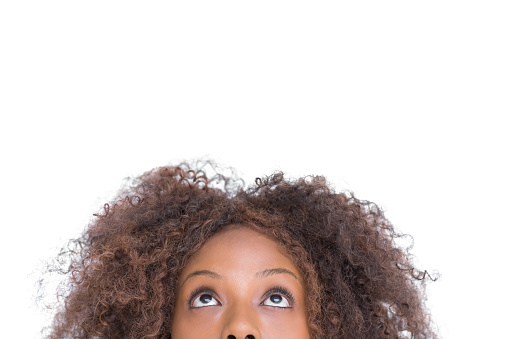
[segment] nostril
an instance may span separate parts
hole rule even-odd
[[[235,339],[237,338],[233,335],[228,335],[227,339]]]
[[[252,335],[248,335],[247,334],[246,339],[254,339],[256,338]]]

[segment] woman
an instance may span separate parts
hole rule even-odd
[[[108,204],[69,251],[63,254],[71,259],[69,279],[65,283],[65,304],[54,320],[49,338],[153,338],[192,339],[207,338],[236,339],[303,338],[434,338],[429,318],[424,308],[422,286],[426,273],[414,270],[406,252],[395,245],[394,241],[398,236],[377,205],[356,199],[353,195],[333,192],[323,177],[309,177],[288,181],[281,172],[257,181],[255,185],[244,191],[241,181],[218,174],[208,178],[203,171],[182,164],[172,167],[161,167],[146,173],[135,180],[131,187],[121,192],[113,203]]]

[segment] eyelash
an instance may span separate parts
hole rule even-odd
[[[192,303],[195,299],[196,298],[202,294],[206,293],[209,294],[215,298],[218,298],[215,292],[211,289],[207,287],[203,286],[201,286],[194,290],[187,301],[188,306],[191,310],[192,306]]]
[[[281,307],[266,305],[267,307],[271,307],[279,309],[283,309],[292,308],[295,304],[295,299],[293,295],[287,288],[278,285],[271,288],[263,295],[263,299],[260,305],[272,295],[274,294],[278,294],[282,295],[287,298],[291,305],[290,307]],[[195,299],[202,294],[206,293],[218,299],[217,294],[211,289],[205,286],[201,286],[194,290],[187,301],[187,304],[190,309],[193,308],[192,304]]]
[[[263,301],[260,304],[260,305],[273,294],[278,294],[282,295],[287,298],[290,304],[290,307],[280,307],[267,305],[267,306],[275,308],[282,309],[292,308],[295,304],[295,299],[293,295],[289,290],[284,287],[278,285],[271,288],[265,293],[263,297]]]

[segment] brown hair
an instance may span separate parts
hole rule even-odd
[[[184,163],[177,166],[157,168],[137,178],[99,213],[80,238],[74,240],[61,256],[70,260],[62,307],[55,317],[47,338],[171,338],[171,317],[176,296],[177,278],[191,256],[215,233],[231,224],[248,224],[280,242],[294,259],[302,273],[305,283],[308,320],[313,338],[435,338],[429,317],[424,308],[424,284],[426,273],[414,269],[407,252],[395,245],[395,239],[400,236],[375,204],[357,199],[352,193],[335,193],[322,176],[312,176],[293,180],[285,179],[282,172],[257,180],[256,184],[245,190],[241,181],[217,173],[209,178],[200,168],[194,169]]]

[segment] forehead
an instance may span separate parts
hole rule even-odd
[[[247,274],[264,269],[278,267],[286,268],[298,272],[291,257],[286,252],[284,248],[273,239],[247,226],[239,225],[233,225],[215,235],[205,243],[199,251],[194,254],[183,273],[198,269],[205,269],[217,271],[222,275],[246,273]]]

